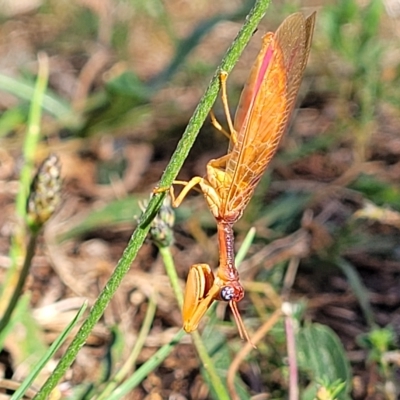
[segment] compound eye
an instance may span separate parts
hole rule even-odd
[[[229,286],[225,286],[221,288],[220,293],[221,300],[229,302],[235,298],[235,290],[233,287]]]

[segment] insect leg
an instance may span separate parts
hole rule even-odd
[[[179,184],[184,186],[184,187],[177,197],[175,197],[173,188],[171,185],[170,192],[172,200],[172,204],[174,208],[178,207],[191,189],[192,189],[202,181],[204,179],[201,177],[194,177],[189,181],[174,181],[173,184]]]
[[[223,169],[223,171],[226,167],[226,165],[229,160],[231,156],[230,154],[226,154],[226,155],[220,157],[216,159],[211,160],[208,164],[208,167],[211,167],[210,166],[214,168]]]
[[[230,133],[226,131],[218,121],[215,116],[214,112],[211,109],[210,114],[211,122],[214,127],[229,139],[231,138],[231,137]]]
[[[191,266],[187,279],[182,312],[185,332],[191,332],[195,330],[204,314],[215,299],[215,296],[211,296],[207,297],[214,283],[214,275],[209,265],[205,264],[196,264]]]
[[[172,205],[175,209],[178,207],[191,189],[198,190],[194,187],[204,179],[200,177],[195,177],[188,181],[181,181],[179,180],[173,181],[173,185],[177,184],[185,186],[184,188],[176,198],[175,193],[173,186],[167,187],[157,187],[153,189],[153,193],[155,194],[164,192],[169,191],[172,201]],[[200,188],[198,191],[201,192]]]
[[[230,113],[227,94],[226,82],[229,74],[223,71],[220,73],[221,91],[221,98],[226,116],[228,125],[230,132],[230,139],[234,145],[237,143],[236,131],[235,131]]]
[[[184,305],[183,310],[183,318],[184,322],[183,326],[184,330],[188,333],[192,332],[197,329],[198,325],[203,317],[214,301],[218,299],[220,288],[217,284],[212,284],[212,285],[207,292],[202,292],[201,294],[202,296],[196,299],[193,294],[188,296],[188,288],[186,288],[185,295],[185,301],[189,302]],[[188,276],[188,279],[193,278]]]

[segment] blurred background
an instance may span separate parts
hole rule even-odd
[[[25,289],[29,295],[2,341],[1,358],[3,377],[20,382],[77,311],[85,298],[93,303],[119,260],[141,213],[140,202],[148,199],[164,170],[194,110],[222,58],[241,26],[254,1],[116,0],[84,0],[78,1],[0,0],[0,277],[3,288],[0,310],[6,305],[5,285],[12,291],[14,281],[6,275],[10,265],[9,244],[16,225],[15,202],[30,105],[38,69],[38,54],[46,53],[49,63],[49,83],[44,100],[36,164],[53,152],[60,158],[63,181],[62,204],[41,237]],[[311,52],[291,126],[242,219],[235,226],[237,251],[252,226],[257,230],[240,269],[247,296],[239,305],[249,331],[254,333],[284,301],[290,302],[299,331],[299,385],[303,398],[315,398],[318,387],[337,388],[337,381],[345,383],[338,398],[398,399],[400,394],[400,242],[400,4],[398,0],[281,1],[274,0],[227,82],[232,115],[250,69],[258,53],[263,34],[275,30],[287,15],[301,10],[306,16],[317,10],[317,20]],[[62,398],[93,398],[92,387],[101,387],[121,365],[136,341],[148,307],[148,299],[156,293],[157,309],[144,345],[135,363],[138,368],[181,329],[181,315],[156,245],[148,239],[100,321],[59,389]],[[166,360],[155,368],[126,399],[215,399],[188,335]],[[171,249],[182,288],[191,264],[202,262],[217,267],[216,226],[202,195],[193,192],[176,211]],[[240,366],[241,399],[263,393],[267,398],[286,398],[288,391],[285,334],[282,319]],[[202,336],[223,376],[242,345],[228,311],[220,304],[214,317],[207,318]],[[226,154],[227,140],[206,121],[180,174],[182,181],[204,173],[207,161]],[[219,99],[213,109],[222,125],[227,126]],[[39,386],[55,366],[50,363],[38,379]],[[289,294],[286,284],[292,278]]]

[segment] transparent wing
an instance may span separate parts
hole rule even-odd
[[[309,53],[315,19],[315,13],[305,19],[302,14],[298,13],[290,16],[282,23],[275,34],[268,33],[264,38],[262,48],[245,87],[242,93],[234,124],[237,135],[236,144],[230,143],[230,150],[229,157],[226,167],[226,175],[230,182],[226,182],[229,187],[221,206],[221,215],[226,216],[237,215],[238,219],[250,199],[262,175],[277,149],[280,140],[288,124],[289,119],[292,112]]]

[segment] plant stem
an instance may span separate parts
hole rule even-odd
[[[15,287],[11,298],[0,322],[0,335],[8,324],[11,318],[13,312],[15,308],[22,293],[25,282],[27,277],[29,273],[30,267],[35,251],[37,239],[37,234],[33,234],[30,238],[26,252],[23,266],[19,274],[18,281]]]
[[[40,139],[40,125],[42,114],[42,104],[45,93],[47,87],[49,71],[48,58],[46,54],[42,53],[38,55],[38,74],[33,94],[29,113],[27,129],[23,150],[24,163],[20,173],[18,193],[16,199],[16,211],[17,221],[11,243],[10,253],[11,265],[1,292],[1,297],[0,304],[5,303],[5,300],[13,296],[15,289],[13,283],[16,279],[15,276],[18,272],[20,266],[19,261],[23,256],[26,262],[25,248],[26,234],[26,227],[25,223],[26,217],[26,207],[32,175],[32,172],[37,146]]]
[[[213,360],[210,357],[198,331],[194,331],[192,334],[193,342],[204,368],[208,374],[215,391],[221,400],[225,399],[229,400],[229,395],[214,366]],[[179,279],[175,267],[170,249],[170,247],[159,247],[160,253],[163,259],[167,274],[169,278],[180,308],[183,306],[183,297],[181,288],[179,285]]]
[[[48,56],[44,53],[40,53],[38,56],[38,62],[39,68],[37,80],[32,100],[32,104],[30,108],[27,131],[23,149],[24,161],[24,165],[21,171],[20,180],[20,188],[17,197],[16,206],[18,217],[25,218],[26,212],[26,203],[29,192],[29,187],[31,182],[33,166],[37,148],[41,135],[40,135],[42,112],[42,105],[48,81],[49,69],[49,63]]]
[[[138,225],[113,273],[92,308],[90,313],[53,372],[34,399],[38,400],[47,398],[58,382],[75,359],[78,352],[85,343],[90,333],[102,315],[104,311],[129,269],[144,241],[150,228],[150,223],[155,217],[163,202],[166,193],[159,193],[152,197],[147,208],[141,217]],[[159,187],[170,187],[177,176],[196,138],[198,133],[218,94],[219,82],[219,74],[221,70],[230,72],[263,16],[271,0],[258,0],[246,19],[245,23],[234,41],[216,72],[204,95],[196,109],[159,183]]]
[[[200,335],[198,331],[194,331],[192,334],[193,342],[196,348],[198,354],[202,363],[203,367],[208,374],[213,387],[217,395],[219,400],[230,400],[230,397],[226,387],[226,383],[224,384],[220,378],[214,366],[214,362],[209,355]]]
[[[285,319],[285,327],[286,335],[287,349],[289,369],[289,400],[299,400],[298,372],[296,352],[296,339],[294,326],[295,322],[294,318],[292,317],[291,304],[286,302],[286,307],[288,308],[288,312],[286,312]]]
[[[254,240],[255,234],[256,236],[256,231],[255,227],[251,227],[247,233],[235,257],[235,265],[238,266],[240,265],[246,256]]]
[[[255,346],[280,319],[282,315],[282,310],[277,308],[271,315],[267,321],[253,334],[252,339],[252,343],[246,342],[241,349],[236,355],[229,368],[227,376],[227,384],[232,400],[239,400],[235,390],[234,379],[237,372],[241,363],[250,352],[253,348],[253,344]]]
[[[119,400],[129,393],[145,379],[149,374],[152,371],[167,357],[179,342],[185,333],[182,328],[176,335],[172,341],[162,347],[146,362],[129,378],[122,384],[109,396],[107,400]]]
[[[172,287],[176,298],[178,302],[179,307],[182,308],[183,304],[183,297],[182,290],[179,284],[179,279],[175,267],[173,259],[171,252],[170,247],[159,247],[160,254],[163,260],[167,274],[169,278]]]
[[[155,298],[155,294],[153,294],[149,299],[147,311],[142,325],[134,347],[131,353],[126,361],[122,367],[115,376],[108,384],[101,394],[98,396],[97,400],[102,400],[107,398],[114,391],[117,386],[127,375],[131,371],[135,364],[138,356],[143,347],[151,327],[151,325],[154,319],[157,304]]]

